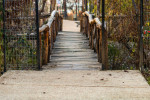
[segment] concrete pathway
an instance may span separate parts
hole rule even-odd
[[[1,78],[0,76],[0,100],[150,100],[150,87],[139,71],[106,71],[99,71],[98,69],[94,70],[89,69],[81,70],[73,70],[63,68],[62,64],[63,63],[59,64],[59,68],[62,68],[61,67],[66,70],[55,70],[55,68],[52,68],[45,69],[41,71],[9,71],[5,73]],[[64,20],[64,31],[70,31],[79,32],[79,27],[76,27],[76,22]],[[65,58],[65,60],[69,60],[69,58]],[[59,60],[63,60],[60,57]],[[81,64],[80,67],[84,67]],[[75,58],[71,58],[74,59],[75,61]],[[66,54],[61,54],[64,55]],[[92,68],[92,63],[91,66]],[[56,68],[57,69],[58,66]]]
[[[3,75],[0,79],[0,100],[150,100],[150,88],[149,86],[139,71],[130,71],[126,72],[122,71],[85,71],[74,70],[76,71],[70,70],[63,71],[49,70],[47,70],[42,71],[9,71]]]

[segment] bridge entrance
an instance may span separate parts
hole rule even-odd
[[[135,2],[133,0],[132,3],[126,1],[118,1],[118,3],[112,1],[106,2],[103,0],[96,2],[89,2],[86,0],[77,0],[73,2],[67,1],[61,2],[61,5],[54,0],[49,1],[45,0],[24,0],[26,1],[18,0],[20,1],[12,0],[3,0],[4,12],[4,50],[4,71],[11,69],[41,69],[43,65],[50,63],[51,59],[51,55],[53,55],[53,49],[56,50],[57,46],[62,50],[67,46],[74,47],[73,44],[82,48],[81,45],[87,45],[84,49],[88,48],[93,50],[97,55],[97,61],[102,64],[102,69],[112,69],[110,70],[119,69],[149,69],[150,64],[149,55],[149,15],[149,0],[143,0]],[[66,18],[69,13],[68,9],[73,9],[71,13],[74,11],[75,20],[80,15],[80,22],[76,22],[78,27],[78,29],[74,29],[71,22],[71,25],[66,27],[65,24],[66,24],[64,20],[64,28],[70,28],[70,30],[77,30],[80,28],[80,32],[64,32],[58,33],[62,31],[63,23],[63,18]],[[59,40],[67,41],[72,44],[66,44]],[[92,3],[97,5],[93,7],[92,11],[90,6]],[[86,44],[82,43],[81,42],[90,41]],[[81,16],[79,13],[82,9]],[[86,37],[82,36],[82,32]],[[77,41],[77,44],[72,43]],[[55,41],[57,45],[55,47]],[[64,35],[59,35],[61,34],[66,34]],[[59,42],[63,43],[57,44]],[[94,15],[90,13],[94,13]],[[70,34],[70,36],[66,35]],[[58,35],[60,36],[56,37]]]

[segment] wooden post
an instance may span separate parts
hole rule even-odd
[[[39,43],[40,53],[40,60],[41,64],[40,62],[40,67],[42,67],[42,36],[40,32],[39,34],[39,41],[40,45]]]
[[[93,25],[94,24],[90,25],[90,31],[89,29],[90,33],[90,43],[91,41],[90,46],[92,50],[93,48],[92,49],[93,41],[93,33],[94,27],[93,29]]]
[[[83,15],[81,15],[80,24],[80,32],[84,31],[83,30]]]
[[[43,64],[45,65],[49,62],[47,61],[48,59],[48,41],[49,31],[45,30],[44,33],[44,44],[43,51],[44,49],[43,54]]]
[[[102,62],[102,47],[103,49],[102,44],[102,29],[98,29],[98,42],[99,40],[98,47],[98,60],[101,64]]]
[[[63,31],[63,18],[61,16],[61,24],[60,22],[61,26],[61,31]]]
[[[94,42],[95,36],[96,32],[95,34],[96,30],[95,32],[96,24],[94,24],[92,28],[93,28],[92,33],[92,49],[94,49]]]
[[[56,38],[55,33],[55,21],[53,21],[53,44],[55,41],[55,36]]]
[[[48,64],[50,61],[51,49],[51,37],[50,28],[48,32],[49,33],[48,38]]]

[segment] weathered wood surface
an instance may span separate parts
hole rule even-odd
[[[93,50],[91,50],[89,44],[87,37],[82,34],[83,33],[77,32],[69,32],[63,31],[65,32],[59,32],[58,37],[57,35],[56,42],[54,44],[53,50],[51,56],[50,63],[48,65],[44,66],[43,65],[43,69],[47,69],[62,70],[91,70],[95,69],[96,70],[101,69],[101,65],[98,61],[97,58],[97,54],[93,52],[95,51]]]
[[[82,14],[80,22],[81,23],[80,28],[80,32],[84,32],[82,33],[85,34],[89,39],[89,44],[92,50],[93,48],[96,52],[98,56],[98,60],[101,64],[102,62],[103,68],[103,69],[107,70],[109,69],[108,64],[108,50],[107,35],[106,28],[104,25],[105,31],[103,35],[102,30],[102,24],[98,18],[93,19],[91,14],[88,14],[90,13],[86,11],[83,13]]]
[[[56,37],[58,33],[58,31],[62,31],[62,24],[63,20],[61,19],[64,19],[60,16],[59,15],[57,11],[55,9],[51,14],[51,15],[47,23],[48,24],[45,24],[39,28],[39,33],[40,33],[39,37],[40,45],[39,44],[40,48],[40,65],[42,68],[42,65],[46,65],[49,61],[50,60],[50,56],[52,49],[53,46],[56,39]]]

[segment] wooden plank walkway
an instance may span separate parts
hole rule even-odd
[[[13,71],[9,71],[4,74],[0,79],[0,100],[150,100],[150,87],[140,72],[136,70],[132,71],[100,71],[97,68],[101,67],[97,60],[97,55],[89,47],[87,38],[80,33],[79,32],[79,27],[76,27],[75,22],[71,21],[64,20],[64,28],[66,32],[62,32],[58,35],[53,52],[52,51],[51,64],[44,66],[44,70],[40,71],[19,71],[21,70]]]
[[[63,32],[59,32],[59,33],[56,39],[52,53],[50,63],[48,65],[44,66],[43,67],[44,70],[50,69],[57,70],[99,70],[101,69],[101,65],[98,61],[97,58],[97,54],[93,52],[95,51],[93,50],[91,50],[89,44],[88,38],[81,33],[79,32],[73,32],[65,31]]]
[[[48,65],[44,66],[43,67],[44,70],[49,70],[47,69],[54,70],[100,70],[101,68],[101,63],[98,62],[97,55],[95,52],[94,54],[94,50],[91,50],[89,45],[89,41],[87,37],[82,33],[78,32],[80,31],[80,27],[77,27],[77,24],[73,21],[64,20],[63,31],[64,32],[59,32],[55,42],[51,57],[50,63]]]

